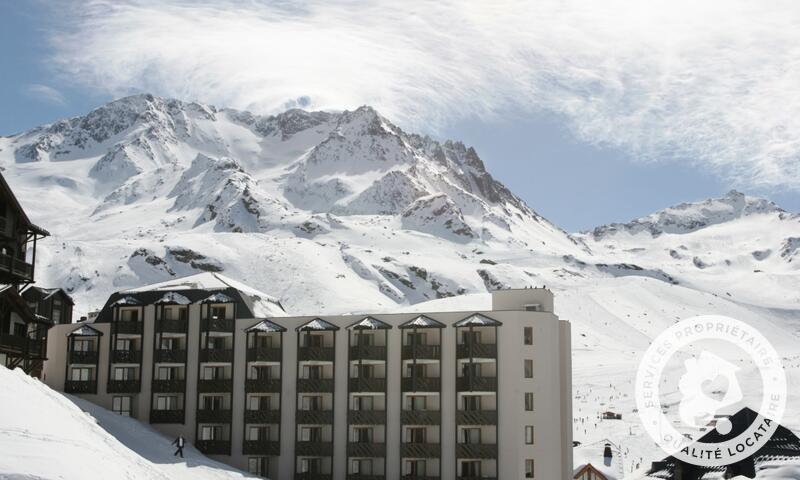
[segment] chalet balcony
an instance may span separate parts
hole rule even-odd
[[[304,472],[300,473],[295,473],[295,480],[333,480],[333,474],[319,473]]]
[[[304,456],[319,457],[332,456],[333,448],[332,442],[316,442],[298,441],[296,443],[295,454],[298,456]]]
[[[320,392],[325,393],[330,392],[330,393],[334,392],[335,385],[333,379],[297,379],[297,392],[302,393],[307,393]]]
[[[98,352],[94,351],[71,351],[69,355],[69,364],[88,364],[95,365],[98,361]]]
[[[350,355],[350,360],[366,360],[385,361],[387,357],[386,356],[386,346],[364,345],[355,345],[350,347],[349,351]]]
[[[404,425],[418,425],[422,426],[435,425],[441,425],[441,412],[434,410],[403,410],[401,413],[401,423]]]
[[[204,454],[219,455],[230,455],[231,449],[231,442],[228,440],[199,440],[195,442],[195,447]]]
[[[199,393],[231,392],[233,384],[232,379],[202,379],[198,381],[198,385],[197,389]]]
[[[461,377],[457,378],[456,385],[457,391],[461,392],[464,391],[491,392],[497,392],[497,377],[484,377],[476,376],[474,377]]]
[[[456,423],[459,425],[497,425],[497,410],[479,410],[469,411],[459,410],[456,414]]]
[[[216,332],[233,332],[234,330],[235,323],[234,319],[203,319],[201,322],[201,331]]]
[[[244,423],[261,424],[279,424],[281,417],[281,410],[245,410],[244,415]]]
[[[231,410],[215,409],[199,409],[196,414],[198,423],[231,423]]]
[[[141,350],[112,350],[111,355],[111,362],[114,363],[132,364],[136,364],[140,363],[141,359]]]
[[[361,442],[349,442],[347,446],[347,453],[349,457],[366,458],[374,458],[385,457],[386,453],[386,448],[385,443]]]
[[[439,345],[404,345],[402,348],[402,359],[406,360],[409,359],[414,359],[441,360],[441,349]]]
[[[439,443],[407,443],[405,442],[401,444],[401,457],[406,458],[418,458],[422,459],[429,458],[439,458],[441,446]]]
[[[233,349],[202,349],[200,352],[200,362],[229,363],[233,362],[234,354]]]
[[[92,380],[90,381],[68,380],[65,383],[64,392],[74,394],[97,394],[97,382]]]
[[[386,423],[386,412],[382,410],[350,410],[348,413],[348,423],[352,425],[378,425]]]
[[[254,362],[259,361],[262,362],[281,362],[282,356],[281,348],[271,347],[263,347],[259,348],[247,348],[247,362]]]
[[[179,410],[151,410],[150,415],[150,424],[183,424],[185,411],[181,409]]]
[[[272,393],[281,392],[281,379],[247,379],[245,382],[245,388],[247,392],[262,393]]]
[[[136,334],[141,335],[143,323],[138,321],[116,321],[112,323],[115,332],[119,334]]]
[[[382,475],[374,474],[350,473],[348,473],[346,479],[349,480],[385,480],[386,477]]]
[[[457,358],[461,359],[468,358],[495,359],[497,358],[497,344],[479,343],[466,344],[461,344],[457,345]]]
[[[386,378],[349,378],[349,388],[350,392],[365,392],[382,393],[386,391]]]
[[[155,350],[155,361],[158,363],[185,363],[187,354],[186,350],[164,349]]]
[[[263,455],[276,456],[280,455],[280,443],[276,441],[249,440],[245,440],[243,444],[243,454],[248,455]]]
[[[186,333],[187,329],[187,323],[185,320],[175,319],[163,319],[159,320],[156,326],[156,331],[166,333],[176,333],[181,334]]]
[[[310,361],[333,362],[335,358],[335,351],[334,347],[300,347],[298,351],[298,361]]]
[[[296,424],[317,425],[322,425],[333,424],[333,410],[296,410]]]
[[[456,447],[456,457],[463,459],[496,459],[498,455],[497,444],[458,443]]]
[[[173,379],[169,380],[159,380],[157,379],[152,381],[151,389],[155,393],[181,393],[185,391],[186,384],[184,380]]]
[[[439,392],[441,388],[441,379],[437,377],[410,377],[401,379],[401,387],[403,392]]]
[[[109,380],[107,384],[107,393],[140,393],[140,380]]]
[[[0,253],[0,272],[2,272],[5,279],[12,280],[8,283],[16,283],[20,280],[27,281],[33,281],[33,266],[25,261],[18,258],[13,257],[9,255]]]

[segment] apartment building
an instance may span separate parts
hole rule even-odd
[[[169,436],[183,435],[201,451],[233,466],[273,479],[343,480],[402,479],[566,479],[572,474],[570,325],[553,314],[553,294],[547,289],[502,290],[491,293],[491,307],[481,311],[305,316],[286,316],[277,300],[218,274],[208,273],[113,294],[94,323],[54,326],[49,337],[45,376],[47,384],[151,424]]]

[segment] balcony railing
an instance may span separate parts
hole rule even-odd
[[[141,350],[112,350],[111,355],[111,359],[112,363],[125,363],[129,364],[140,363],[141,359]]]
[[[96,364],[98,361],[98,352],[94,351],[71,351],[69,357],[69,362],[72,364]]]
[[[384,424],[386,421],[386,412],[382,410],[350,410],[348,413],[348,423],[352,425],[375,425]]]
[[[194,446],[200,451],[205,454],[230,455],[231,449],[231,442],[228,440],[197,440]]]
[[[303,393],[314,392],[333,392],[335,387],[334,380],[332,379],[297,379],[297,392]]]
[[[364,345],[354,345],[350,347],[350,360],[367,360],[386,361],[386,346]]]
[[[33,280],[33,266],[23,260],[11,256],[7,254],[0,254],[0,271],[6,272],[16,277],[19,277],[25,280]]]
[[[247,361],[280,362],[281,360],[281,349],[274,347],[262,347],[258,348],[248,348],[247,353]]]
[[[197,421],[201,423],[231,423],[231,410],[215,409],[198,409],[196,414],[197,416]]]
[[[461,344],[457,345],[457,358],[474,358],[493,359],[497,358],[497,344],[475,343],[470,344]]]
[[[296,410],[296,423],[299,424],[322,425],[333,423],[333,410]]]
[[[370,458],[385,457],[386,451],[385,443],[361,442],[348,442],[347,449],[348,456],[353,457]]]
[[[440,392],[440,378],[436,377],[410,377],[408,378],[402,378],[401,383],[402,392]]]
[[[156,329],[157,331],[167,333],[185,333],[187,329],[187,323],[185,320],[177,319],[163,319],[158,322]]]
[[[201,322],[201,331],[218,332],[233,332],[235,323],[234,319],[203,319]]]
[[[168,424],[177,423],[181,424],[184,423],[184,410],[180,409],[181,410],[151,410],[150,415],[150,424]]]
[[[498,454],[497,444],[463,443],[458,443],[456,447],[456,457],[464,459],[496,459]]]
[[[458,476],[457,475],[456,480],[497,480],[497,477],[491,476]]]
[[[185,380],[174,379],[166,380],[161,380],[157,379],[152,381],[152,391],[155,393],[179,393],[184,392],[185,388]]]
[[[202,379],[198,381],[198,392],[202,393],[225,392],[231,392],[233,383],[231,379]]]
[[[349,480],[385,480],[386,476],[374,474],[354,473],[348,473],[346,479]]]
[[[332,442],[317,442],[297,441],[295,450],[297,455],[300,456],[323,457],[332,455],[333,450],[333,446]]]
[[[386,391],[386,378],[349,378],[349,388],[351,392],[376,392],[378,393]]]
[[[243,444],[243,454],[248,455],[265,455],[276,456],[280,455],[280,443],[276,441],[249,440],[245,440]]]
[[[441,360],[441,349],[439,345],[404,345],[402,348],[402,359],[411,359],[416,358],[418,359]]]
[[[244,423],[263,424],[280,424],[281,410],[245,410],[244,415]]]
[[[140,380],[109,380],[107,384],[107,393],[138,393],[140,390]]]
[[[428,425],[440,425],[441,421],[441,412],[432,410],[403,410],[401,413],[401,422],[405,425],[419,425],[423,426]]]
[[[141,334],[142,330],[142,322],[136,321],[125,321],[119,320],[112,323],[114,326],[115,332],[119,334]]]
[[[468,411],[460,410],[456,412],[456,423],[460,425],[497,425],[497,410],[480,410]]]
[[[426,475],[416,475],[404,474],[406,475],[401,475],[401,480],[440,480],[440,476]]]
[[[321,361],[332,362],[335,358],[335,351],[334,347],[300,347],[298,351],[298,361]]]
[[[456,383],[457,391],[468,391],[491,392],[495,392],[497,389],[497,377],[485,377],[475,376],[473,377],[458,377]]]
[[[333,480],[333,474],[319,473],[305,472],[295,473],[295,480]]]
[[[158,363],[185,363],[186,359],[186,350],[164,349],[155,350],[155,361]]]
[[[92,380],[90,381],[66,380],[64,389],[65,393],[78,394],[97,394],[97,382]]]
[[[233,349],[202,349],[200,352],[200,362],[208,362],[231,363],[233,360]]]
[[[440,452],[441,446],[437,443],[404,443],[401,444],[401,456],[404,458],[436,458],[440,457]]]
[[[281,391],[281,379],[247,379],[245,383],[246,392],[263,393],[273,393]]]

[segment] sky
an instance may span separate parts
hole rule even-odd
[[[570,232],[634,218],[674,204],[717,196],[734,189],[769,198],[790,211],[800,211],[800,7],[792,1],[661,1],[609,0],[589,3],[570,0],[471,2],[416,0],[397,2],[339,0],[299,2],[204,0],[194,2],[145,0],[33,2],[0,2],[0,135],[8,135],[68,116],[80,115],[111,99],[142,92],[271,114],[296,106],[311,109],[343,110],[368,103],[406,130],[460,140],[475,147],[491,173],[542,214]]]

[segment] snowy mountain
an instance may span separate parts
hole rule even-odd
[[[590,232],[569,234],[538,214],[492,177],[475,150],[455,141],[439,141],[404,131],[369,107],[338,113],[291,110],[273,117],[144,95],[113,101],[82,117],[64,120],[0,140],[0,167],[32,219],[54,233],[39,246],[37,284],[64,287],[76,297],[78,313],[100,308],[110,293],[202,272],[217,272],[274,296],[290,314],[362,312],[420,308],[469,310],[493,288],[547,285],[556,292],[556,313],[573,321],[576,439],[587,444],[608,438],[627,451],[626,470],[639,457],[651,459],[659,455],[636,423],[632,387],[634,367],[654,336],[679,319],[702,313],[723,313],[758,325],[784,356],[792,380],[800,382],[800,258],[800,218],[767,201],[732,192],[720,198],[675,206],[628,223],[602,226]],[[602,408],[623,412],[623,420],[585,428]],[[800,412],[791,410],[785,425],[800,432]],[[789,405],[799,403],[793,392]]]

